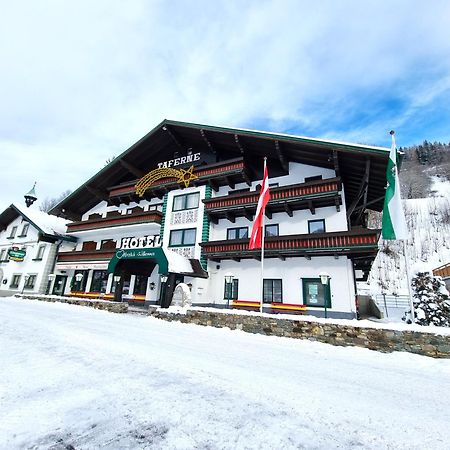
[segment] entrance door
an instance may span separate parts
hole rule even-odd
[[[67,280],[67,276],[63,275],[56,275],[54,284],[53,289],[53,295],[63,295],[64,293]]]

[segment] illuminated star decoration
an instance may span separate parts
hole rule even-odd
[[[183,183],[186,188],[188,187],[191,181],[197,179],[198,177],[197,175],[193,174],[194,165],[193,165],[187,170],[181,168],[178,172],[181,174],[177,177],[177,182],[182,183]]]

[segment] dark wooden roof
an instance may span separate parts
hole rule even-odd
[[[366,203],[371,209],[378,210],[382,209],[386,181],[385,174],[389,153],[388,148],[370,146],[281,134],[164,120],[145,136],[120,155],[52,209],[50,213],[76,219],[94,206],[101,200],[108,200],[108,189],[116,185],[136,180],[155,167],[157,162],[172,159],[176,151],[182,156],[189,149],[214,155],[216,162],[243,156],[252,179],[262,179],[262,156],[268,156],[269,176],[275,177],[287,173],[287,166],[289,161],[313,165],[332,169],[337,168],[344,185],[346,203],[348,208],[357,200],[361,200],[364,194]],[[368,186],[366,192],[362,192],[364,185]]]

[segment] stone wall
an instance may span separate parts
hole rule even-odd
[[[219,310],[215,311],[196,309],[189,309],[182,313],[149,306],[149,315],[168,321],[176,321],[220,328],[225,327],[252,333],[310,340],[340,346],[355,346],[383,352],[404,351],[439,358],[450,358],[450,335],[443,336],[428,332],[401,330],[393,330],[386,328],[372,328],[333,323],[325,320],[319,321],[292,318],[286,319],[266,315],[250,314],[240,314],[235,311],[229,312]]]
[[[43,301],[50,302],[57,302],[77,305],[90,307],[96,309],[105,310],[110,312],[119,313],[128,313],[128,304],[126,303],[115,302],[103,300],[81,299],[83,298],[67,297],[50,295],[28,294],[16,294],[14,297],[19,298]]]

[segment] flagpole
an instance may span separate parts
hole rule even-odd
[[[264,257],[265,235],[265,211],[263,211],[261,226],[261,231],[262,235],[261,242],[261,292],[260,313],[264,312],[263,311],[264,289]],[[264,161],[263,174],[265,174],[266,170],[266,165],[267,157],[264,157]]]
[[[409,269],[409,264],[407,254],[407,250],[406,239],[404,239],[403,242],[403,246],[405,262],[406,273],[407,277],[408,291],[409,302],[411,311],[411,323],[414,324],[415,322],[415,312],[412,294],[411,289],[411,279]]]

